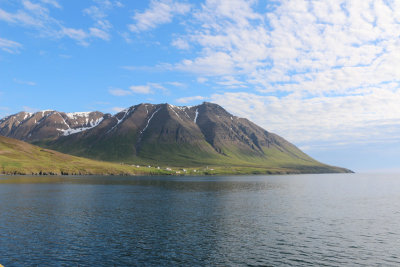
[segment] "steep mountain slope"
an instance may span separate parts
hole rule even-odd
[[[264,168],[270,170],[279,170],[283,172],[299,173],[306,172],[344,172],[348,170],[319,163],[282,138],[265,130],[246,119],[235,117],[218,105],[210,103],[204,103],[198,106],[186,107],[179,107],[166,104],[141,104],[128,108],[113,116],[105,115],[103,120],[95,127],[70,135],[61,135],[57,138],[35,141],[36,144],[70,154],[109,161],[142,164],[152,164],[187,167],[192,166],[232,166]]]
[[[92,128],[96,126],[106,117],[111,115],[105,115],[100,112],[91,112],[69,113],[48,110],[34,113],[22,112],[12,115],[0,120],[0,135],[30,142],[48,139],[53,139],[61,136],[65,136]]]
[[[0,174],[104,174],[125,175],[158,174],[169,173],[166,171],[148,168],[139,168],[131,166],[117,164],[106,162],[101,162],[69,155],[31,145],[25,142],[10,138],[0,136]]]

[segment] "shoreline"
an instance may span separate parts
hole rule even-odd
[[[350,170],[334,172],[333,171],[321,172],[311,172],[289,171],[273,171],[267,170],[263,172],[261,171],[237,172],[223,172],[219,171],[205,172],[206,173],[201,172],[193,173],[194,172],[184,173],[176,173],[172,172],[168,173],[159,173],[155,172],[145,173],[70,173],[53,173],[55,172],[29,173],[16,172],[10,173],[0,173],[0,176],[24,176],[47,177],[54,177],[58,176],[62,177],[83,176],[106,176],[110,177],[115,176],[150,176],[148,177],[155,176],[196,176],[200,177],[215,176],[223,176],[227,175],[234,176],[247,175],[251,176],[264,175],[291,175],[314,174],[344,174],[346,173],[351,174],[356,172]]]

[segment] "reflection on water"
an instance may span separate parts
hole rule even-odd
[[[0,263],[6,266],[37,265],[77,265],[81,266],[106,265],[304,265],[317,265],[340,266],[345,265],[396,266],[400,264],[398,243],[400,232],[398,224],[400,217],[400,176],[339,174],[333,175],[211,177],[101,177],[97,176],[81,177],[0,177]]]
[[[269,188],[274,188],[284,186],[281,182],[268,181],[264,179],[264,176],[252,176],[251,180],[246,176],[224,177],[186,177],[160,176],[140,177],[118,176],[33,176],[0,176],[0,185],[3,184],[78,184],[101,185],[120,185],[143,186],[159,187],[167,189],[183,191],[218,191],[223,190],[234,191],[265,190]]]

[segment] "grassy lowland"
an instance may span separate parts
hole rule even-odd
[[[93,174],[106,175],[158,175],[171,174],[171,171],[154,168],[133,166],[107,162],[97,161],[65,154],[51,150],[41,148],[18,140],[0,136],[0,174],[22,174],[45,175],[89,175]]]

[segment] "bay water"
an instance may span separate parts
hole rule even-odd
[[[315,174],[311,175],[197,177],[148,177],[82,176],[48,177],[32,176],[0,176],[0,264],[7,266],[232,266],[400,266],[400,174]]]

